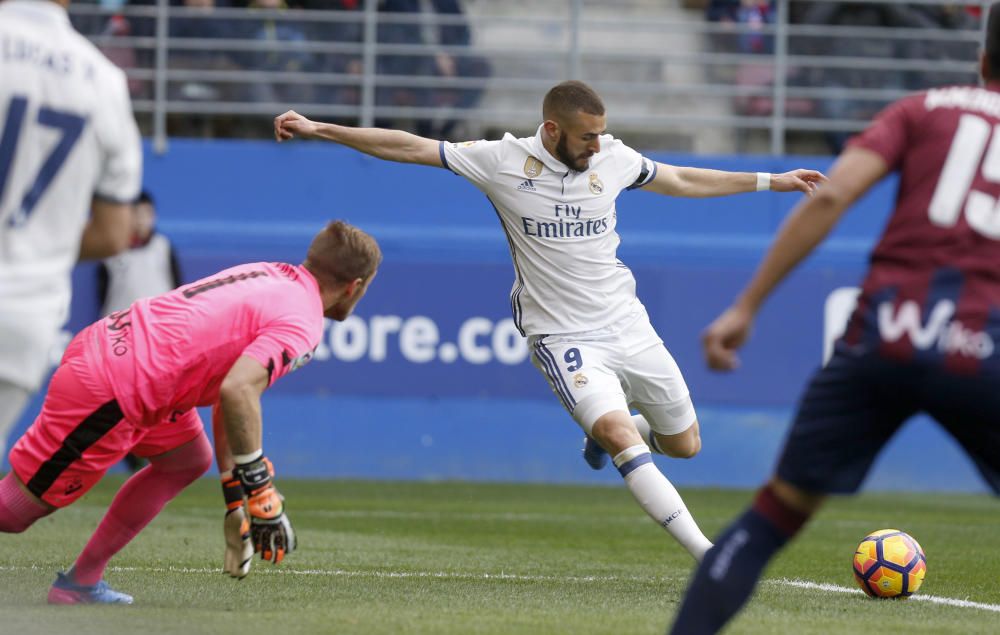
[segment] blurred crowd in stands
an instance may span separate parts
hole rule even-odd
[[[181,100],[273,103],[277,109],[304,104],[327,104],[354,107],[360,104],[364,0],[170,0],[171,6],[187,9],[170,17],[168,35],[179,40],[171,43],[168,61],[170,70],[249,72],[240,82],[197,78],[168,82],[168,98]],[[379,0],[378,45],[418,45],[427,52],[383,53],[376,56],[376,73],[385,85],[376,90],[375,106],[443,108],[475,108],[483,90],[481,86],[420,85],[409,78],[487,78],[492,71],[488,60],[471,49],[471,32],[459,0]],[[153,38],[156,28],[156,18],[131,14],[126,10],[111,15],[74,15],[74,25],[86,35],[97,37],[104,52],[122,68],[153,68],[153,45],[137,46],[115,42],[115,37]],[[402,122],[380,119],[377,125],[413,128],[420,135],[451,139],[460,120],[452,118],[425,119],[418,117]],[[156,6],[156,0],[75,0],[75,4],[98,4],[106,8]],[[132,79],[130,88],[134,100],[151,97],[151,81]],[[299,13],[295,9],[344,13],[330,19]],[[245,14],[218,16],[217,8],[244,9]],[[380,19],[395,14],[398,19]]]
[[[825,25],[851,28],[839,37],[826,32],[815,35],[793,35],[788,38],[788,55],[801,56],[871,58],[881,60],[904,59],[969,61],[977,58],[978,42],[913,37],[893,38],[874,32],[865,32],[863,27],[975,30],[979,28],[981,7],[957,5],[913,5],[836,2],[792,2],[788,22],[799,25]],[[976,67],[970,66],[967,74],[932,70],[890,69],[853,64],[836,67],[791,64],[787,70],[788,84],[794,96],[794,87],[817,87],[841,91],[841,96],[831,94],[818,99],[790,96],[786,102],[786,115],[792,117],[817,117],[831,119],[868,120],[896,97],[888,96],[860,99],[850,89],[914,91],[941,85],[976,81]],[[753,54],[772,54],[775,40],[765,27],[776,22],[775,0],[708,0],[705,14],[709,21],[733,27],[716,31],[711,38],[715,52]],[[773,64],[747,62],[736,67],[734,81],[738,86],[769,87],[774,83]],[[736,106],[741,115],[770,116],[773,106],[771,96],[757,95],[737,98]],[[850,133],[830,130],[826,135],[831,151],[839,152]]]
[[[166,94],[171,101],[273,104],[273,112],[310,103],[342,108],[344,122],[356,123],[363,67],[364,0],[169,0],[174,10],[168,20],[170,78]],[[975,31],[980,24],[979,6],[797,1],[789,2],[789,24],[848,28],[788,35],[786,117],[866,121],[901,92],[939,85],[975,81],[975,66],[970,64],[967,74],[923,68],[887,68],[893,59],[950,60],[966,63],[977,58],[978,43],[968,38],[887,37],[869,27]],[[477,106],[493,69],[488,59],[476,51],[461,0],[378,0],[377,44],[380,48],[375,57],[375,107],[435,109],[437,116],[403,110],[404,118],[376,117],[376,125],[408,129],[428,137],[454,139],[462,119],[457,113]],[[768,118],[773,110],[775,0],[683,0],[686,6],[702,6],[711,29],[705,40],[706,53],[745,55],[741,61],[705,64],[705,82],[746,88],[732,103],[736,114]],[[157,0],[74,0],[74,5],[98,5],[102,10],[73,14],[74,23],[84,34],[95,37],[111,60],[128,70],[153,68],[156,17],[129,12],[130,7],[154,7]],[[132,74],[131,85],[133,99],[151,99],[153,87],[148,75]],[[817,59],[838,57],[878,59],[889,64],[816,63]],[[850,132],[833,130],[826,132],[828,148],[837,153]],[[229,73],[228,79],[211,71]],[[187,123],[197,118],[179,117]]]

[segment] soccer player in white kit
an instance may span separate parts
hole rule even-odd
[[[489,198],[508,240],[516,275],[509,301],[516,325],[528,340],[533,362],[567,410],[588,435],[584,455],[593,468],[601,468],[608,452],[640,506],[698,560],[711,547],[676,490],[652,462],[651,451],[685,459],[698,454],[701,444],[695,411],[680,370],[651,325],[645,309],[637,297],[632,271],[615,256],[620,240],[616,232],[616,199],[622,190],[640,188],[672,196],[707,197],[763,190],[811,192],[823,176],[808,169],[779,175],[738,173],[664,165],[651,161],[605,132],[606,118],[602,99],[583,82],[567,81],[552,88],[543,100],[543,122],[534,137],[518,138],[508,134],[500,141],[440,142],[393,130],[352,128],[310,121],[291,110],[275,118],[275,135],[279,142],[296,136],[329,140],[383,159],[443,167],[469,180]]]
[[[38,389],[49,366],[49,356],[68,313],[70,296],[70,271],[77,259],[107,258],[127,247],[131,230],[130,205],[141,189],[141,140],[132,112],[124,74],[71,26],[65,3],[51,0],[5,0],[0,3],[0,459],[5,455],[6,438],[32,393]]]

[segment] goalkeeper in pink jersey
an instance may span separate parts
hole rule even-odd
[[[50,604],[132,603],[132,596],[111,589],[102,578],[108,562],[157,515],[164,505],[209,468],[213,454],[196,407],[217,405],[216,449],[221,469],[233,466],[224,483],[232,515],[248,553],[233,560],[227,546],[226,571],[239,578],[248,573],[251,548],[275,564],[296,547],[294,532],[272,481],[271,463],[263,456],[260,396],[273,382],[307,362],[321,339],[324,317],[344,321],[368,288],[382,259],[374,238],[340,220],[328,224],[313,240],[303,264],[254,263],[237,266],[156,297],[144,299],[85,328],[70,343],[50,383],[40,415],[12,449],[9,458],[13,471],[0,481],[0,532],[19,533],[53,511],[73,503],[129,452],[149,459],[149,464],[126,481],[71,570],[59,573],[47,596]],[[244,523],[244,497],[249,523]]]

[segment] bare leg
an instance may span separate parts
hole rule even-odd
[[[637,430],[629,413],[624,411],[612,411],[600,417],[594,424],[591,435],[612,457],[627,486],[641,507],[691,553],[696,560],[700,560],[712,545],[701,531],[675,488],[653,463],[650,451]],[[696,426],[691,427],[696,429],[693,438],[697,439]]]

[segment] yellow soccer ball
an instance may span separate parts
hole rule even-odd
[[[906,598],[916,592],[923,582],[927,568],[925,554],[919,543],[906,533],[896,529],[883,529],[871,533],[865,537],[857,547],[853,560],[853,570],[855,579],[862,590],[871,597],[882,598]]]

